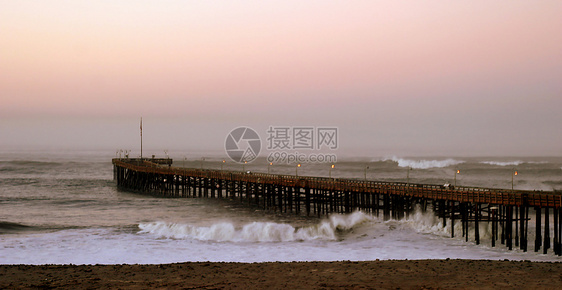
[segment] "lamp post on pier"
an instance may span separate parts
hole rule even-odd
[[[143,158],[143,136],[142,132],[143,130],[142,125],[143,121],[142,123],[142,116],[140,119],[140,159],[142,162]]]
[[[223,171],[223,166],[226,162],[227,161],[223,159],[221,165],[221,171]]]
[[[514,189],[514,176],[518,175],[518,173],[515,169],[514,167],[512,170],[512,174],[511,187],[512,193]]]
[[[460,170],[456,169],[455,168],[454,181],[454,186],[456,189],[457,174],[460,174]]]
[[[205,159],[203,156],[200,160],[200,168],[202,171],[203,167],[203,163],[205,160]]]
[[[268,167],[268,174],[270,174],[270,167],[271,167],[273,163],[271,162],[269,162]]]
[[[369,168],[369,167],[367,164],[364,169],[364,178],[365,182],[367,179],[367,171]]]
[[[412,167],[408,167],[407,174],[407,184],[409,187],[410,172],[412,169]]]
[[[295,174],[298,178],[298,168],[301,167],[301,164],[299,164],[301,163],[297,164]]]
[[[243,172],[245,172],[245,164],[247,164],[247,161],[244,161],[243,166]]]
[[[336,165],[332,164],[329,171],[329,178],[332,178],[331,174],[332,170],[333,168],[334,170],[335,166]]]
[[[519,234],[518,225],[518,218],[519,220],[518,213],[520,211],[516,210],[515,211],[515,245],[516,247],[519,246],[519,237],[518,232]],[[511,191],[513,195],[514,187],[514,176],[518,175],[517,169],[513,168],[511,178],[512,176],[511,185]],[[523,216],[521,216],[521,219],[523,219]]]

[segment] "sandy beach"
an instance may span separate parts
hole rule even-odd
[[[124,288],[131,289],[152,288],[215,289],[227,288],[249,289],[301,289],[305,288],[322,289],[437,289],[495,289],[499,288],[538,289],[559,289],[562,279],[562,263],[552,263],[521,261],[453,260],[387,260],[383,261],[355,262],[346,261],[338,262],[242,263],[213,263],[207,262],[149,265],[0,265],[0,288],[61,288],[65,289],[86,288]]]

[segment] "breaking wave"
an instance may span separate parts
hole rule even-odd
[[[229,222],[217,223],[207,227],[176,223],[159,222],[145,223],[139,223],[140,233],[147,233],[155,235],[161,238],[184,239],[191,239],[205,241],[230,242],[273,242],[304,241],[321,239],[322,240],[336,240],[337,231],[347,231],[367,221],[372,220],[372,217],[361,212],[356,212],[351,214],[345,215],[335,214],[315,225],[296,228],[288,224],[268,222],[253,222],[238,228],[233,224]]]
[[[459,164],[463,163],[466,161],[451,159],[451,158],[443,160],[417,160],[405,159],[394,157],[390,158],[386,158],[381,161],[392,161],[398,163],[398,167],[410,167],[414,169],[423,169],[438,168],[442,168]]]

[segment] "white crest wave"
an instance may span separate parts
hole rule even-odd
[[[396,157],[386,158],[381,161],[386,161],[390,160],[398,163],[398,167],[410,167],[414,169],[442,168],[459,164],[463,163],[466,161],[452,159],[450,158],[443,160],[416,160],[406,159]]]
[[[524,163],[525,162],[521,161],[517,160],[518,161],[508,161],[504,162],[496,161],[481,161],[480,163],[484,164],[500,166],[517,166]]]
[[[372,217],[361,212],[356,212],[347,215],[335,214],[331,215],[329,219],[312,226],[296,228],[288,224],[275,223],[271,222],[253,222],[245,225],[240,228],[236,228],[232,223],[227,222],[217,223],[207,227],[185,224],[161,222],[143,223],[139,224],[140,233],[147,233],[155,235],[162,238],[185,239],[192,239],[206,241],[229,242],[274,242],[303,241],[320,239],[327,240],[336,240],[336,231],[344,231],[349,230],[358,225],[367,221],[372,220]]]

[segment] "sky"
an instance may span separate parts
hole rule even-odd
[[[240,126],[254,128],[264,140],[269,126],[292,126],[337,127],[339,136],[338,154],[349,156],[562,156],[562,5],[560,1],[252,1],[52,1],[0,0],[0,150],[17,148],[132,150],[134,156],[139,150],[139,122],[142,115],[144,149],[150,151],[172,150],[224,152],[224,140],[231,130]]]

